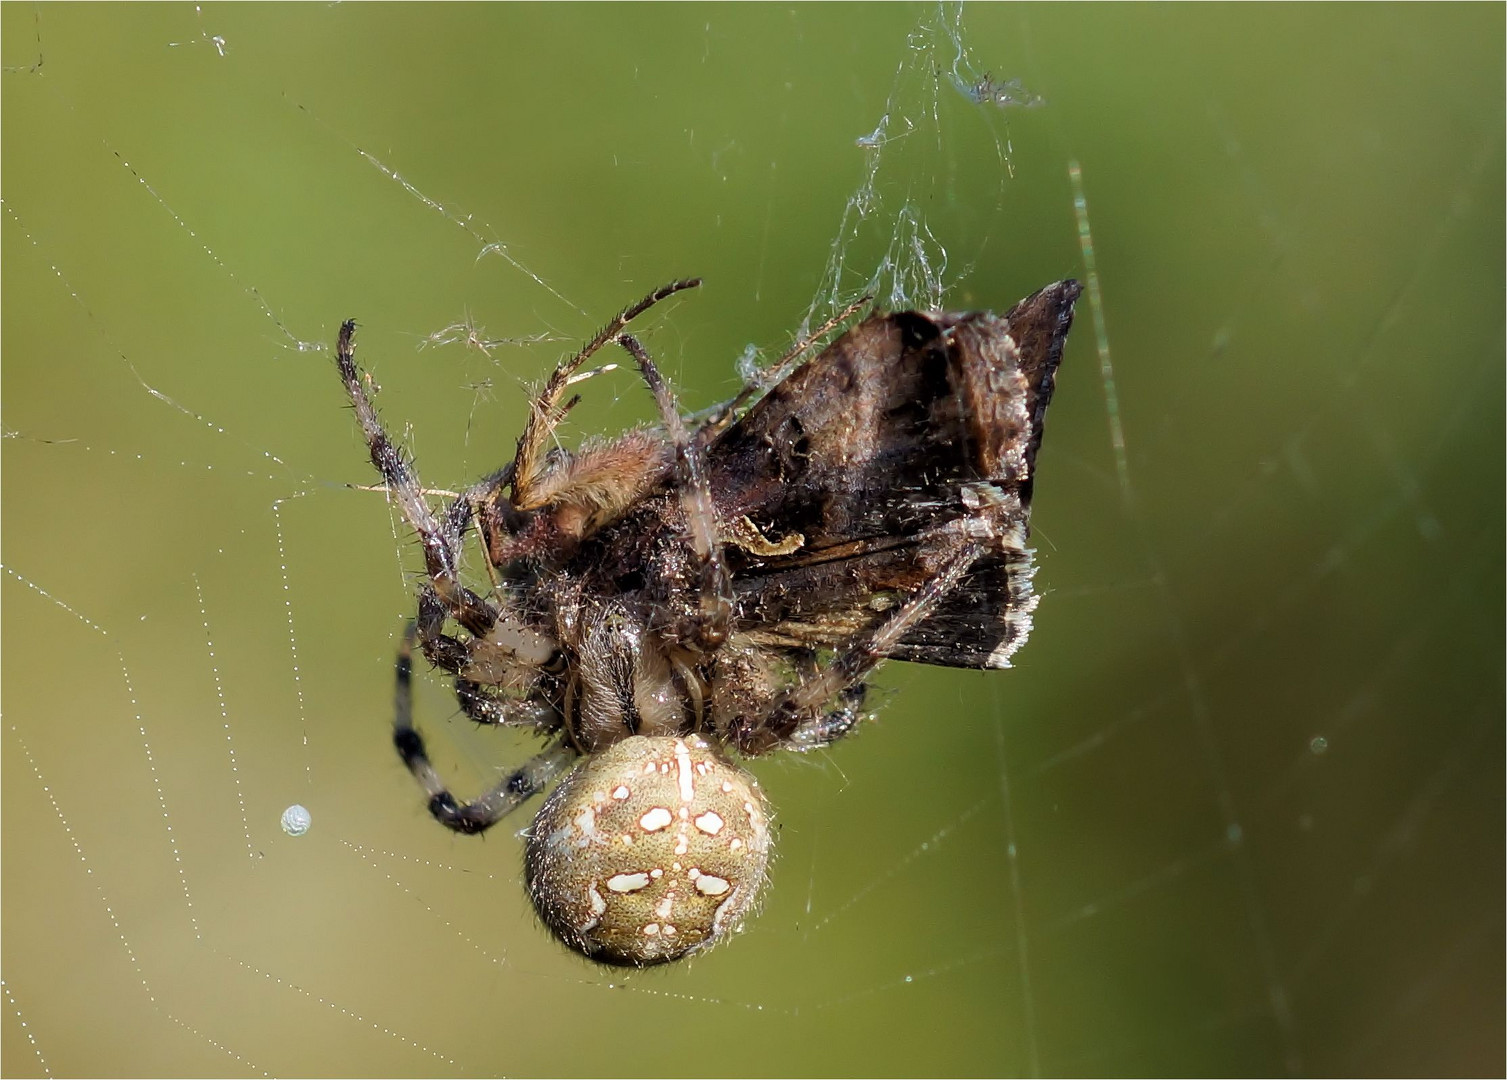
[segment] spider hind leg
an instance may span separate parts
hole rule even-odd
[[[828,711],[800,722],[788,737],[788,747],[798,752],[806,752],[826,747],[850,733],[864,718],[863,705],[867,692],[867,685],[863,682],[858,682],[843,690],[838,696],[837,705]]]
[[[850,731],[862,717],[852,695],[910,631],[926,620],[958,585],[985,550],[982,543],[966,538],[966,529],[953,539],[935,574],[886,619],[877,626],[850,639],[831,660],[799,684],[784,692],[763,710],[738,717],[731,726],[730,737],[744,754],[757,754],[777,745],[789,743],[804,750],[828,744]]]

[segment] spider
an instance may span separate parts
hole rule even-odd
[[[700,282],[674,281],[624,309],[551,375],[534,399],[512,461],[434,509],[410,461],[383,429],[354,356],[354,320],[341,325],[335,360],[377,471],[419,541],[425,562],[417,612],[397,651],[394,744],[440,823],[459,833],[480,834],[564,775],[526,833],[525,884],[541,920],[567,945],[599,963],[644,966],[688,956],[730,935],[753,907],[767,876],[771,812],[757,781],[729,758],[827,746],[861,724],[867,678],[887,657],[972,668],[1004,668],[1027,635],[1035,602],[1027,537],[1035,454],[1079,285],[1060,281],[1025,299],[1007,314],[873,313],[805,364],[800,359],[866,299],[795,346],[764,379],[687,426],[671,390],[628,324],[659,302]],[[415,641],[430,664],[453,676],[459,707],[475,722],[533,729],[547,746],[469,803],[456,799],[434,767],[412,719],[412,652]],[[656,403],[660,425],[566,450],[552,444],[593,355],[614,344],[630,355]],[[490,586],[476,592],[461,579],[462,542],[469,529],[479,537]]]

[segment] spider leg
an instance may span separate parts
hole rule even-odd
[[[473,834],[483,832],[531,797],[542,792],[547,785],[570,766],[577,756],[572,748],[558,741],[503,778],[491,789],[469,803],[462,803],[450,792],[429,760],[423,739],[412,724],[412,643],[418,631],[415,624],[410,623],[399,649],[396,664],[395,714],[393,741],[401,758],[429,797],[429,812],[442,824],[458,833]]]
[[[819,738],[825,724],[838,731],[831,738],[840,737],[858,721],[856,712],[844,728],[842,715],[847,709],[846,704],[824,717],[825,705],[866,678],[889,654],[911,630],[926,619],[963,578],[985,550],[985,545],[962,534],[945,557],[940,569],[883,622],[845,645],[828,664],[808,679],[782,694],[764,714],[742,717],[733,725],[732,736],[743,753],[755,754],[804,730]]]
[[[680,497],[693,552],[700,566],[699,603],[693,626],[678,629],[677,635],[698,645],[705,651],[717,647],[726,639],[733,603],[730,578],[717,539],[717,518],[711,496],[701,449],[688,433],[680,416],[676,399],[647,352],[635,337],[623,333],[618,343],[635,358],[644,379],[655,398],[664,426],[676,453]]]
[[[862,682],[858,682],[840,692],[837,707],[818,716],[810,717],[799,722],[789,735],[788,745],[791,749],[802,752],[823,748],[843,737],[853,730],[863,718],[862,706],[867,692],[867,685]]]
[[[539,482],[546,471],[545,450],[551,434],[578,399],[563,399],[575,373],[588,359],[618,336],[627,324],[657,303],[678,292],[699,286],[700,279],[686,279],[665,285],[622,311],[609,322],[571,358],[557,366],[531,407],[530,414],[519,440],[511,475],[512,503],[516,509],[536,509],[546,501],[540,498]]]
[[[495,592],[501,587],[501,581],[491,557],[491,534],[494,530],[488,527],[485,515],[500,497],[501,490],[511,481],[512,468],[510,464],[468,488],[455,497],[445,512],[445,523],[451,534],[459,540],[463,540],[466,529],[475,521],[478,540],[482,551],[484,566]]]
[[[528,726],[550,731],[558,725],[559,713],[545,698],[534,692],[524,696],[489,693],[488,688],[500,686],[495,669],[482,676],[473,668],[478,653],[486,649],[485,644],[469,643],[443,632],[448,613],[444,604],[431,588],[426,587],[420,591],[417,620],[410,626],[403,650],[411,653],[411,639],[416,636],[426,657],[434,666],[455,676],[454,687],[461,710],[474,722],[487,725]],[[505,628],[511,626],[505,615],[497,621]],[[531,670],[531,665],[526,663],[521,670]]]
[[[349,319],[340,328],[336,351],[337,365],[368,445],[370,457],[410,525],[418,532],[430,585],[459,624],[477,636],[485,636],[496,622],[496,614],[485,602],[461,584],[458,571],[460,535],[448,521],[441,523],[425,500],[416,473],[399,448],[387,435],[365,390],[354,357],[353,339],[356,323]]]
[[[868,294],[861,297],[827,320],[820,326],[796,340],[779,360],[758,372],[739,392],[734,398],[711,411],[696,432],[696,442],[699,447],[705,447],[730,424],[742,406],[752,398],[763,393],[780,382],[794,370],[800,358],[822,338],[873,300],[873,294]]]

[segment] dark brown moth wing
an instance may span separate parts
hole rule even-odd
[[[727,551],[733,570],[738,625],[771,644],[830,647],[872,623],[937,572],[946,552],[938,534],[985,503],[1000,509],[1009,526],[960,587],[891,654],[903,660],[976,668],[1004,666],[1029,629],[1031,563],[1026,544],[1035,454],[1080,285],[1064,280],[1020,302],[1007,316],[903,312],[869,317],[780,383],[710,445],[707,462],[720,520],[739,527]]]
[[[1055,376],[1072,322],[1075,303],[1083,288],[1077,281],[1067,280],[1047,287],[1019,302],[1005,317],[1008,331],[1016,346],[1017,362],[1027,388],[1026,408],[1030,418],[1030,433],[1025,452],[1029,474],[1025,482],[1025,504],[1029,507],[1036,455],[1042,441],[1045,415],[1055,388]]]

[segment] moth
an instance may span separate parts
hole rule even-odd
[[[1080,285],[1070,279],[1047,286],[1003,313],[871,313],[806,362],[808,340],[730,402],[688,421],[647,350],[626,328],[653,305],[700,282],[676,281],[624,310],[552,374],[534,400],[513,460],[439,507],[431,505],[410,461],[384,431],[354,357],[354,321],[341,326],[336,362],[377,472],[419,539],[425,562],[416,615],[398,649],[395,745],[440,823],[460,833],[482,832],[563,776],[526,833],[526,888],[544,924],[570,947],[600,963],[641,966],[687,957],[729,936],[754,907],[767,876],[771,811],[759,785],[733,758],[828,746],[863,724],[866,680],[887,659],[969,668],[1004,668],[1027,638],[1035,605],[1028,534],[1037,452]],[[439,774],[412,719],[412,645],[451,679],[462,710],[477,723],[529,727],[546,742],[543,750],[469,802],[455,797]],[[631,356],[656,403],[659,425],[567,449],[554,444],[556,430],[575,403],[587,360],[612,345]],[[486,580],[462,574],[465,537],[478,536]]]

